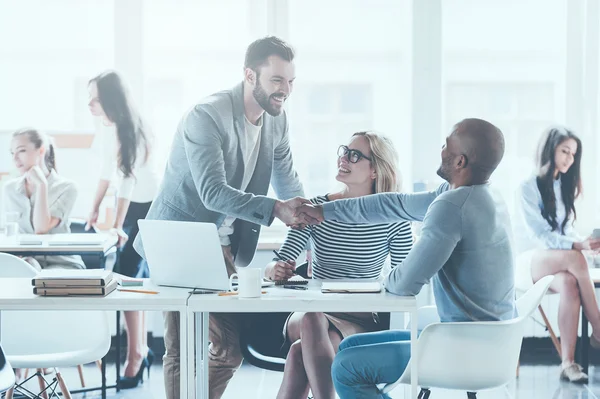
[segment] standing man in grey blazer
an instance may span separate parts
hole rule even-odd
[[[290,225],[308,223],[294,215],[296,208],[304,202],[302,186],[293,165],[288,132],[288,120],[282,105],[291,93],[295,77],[294,50],[278,37],[265,37],[254,42],[248,47],[245,58],[243,82],[232,89],[219,92],[204,99],[184,115],[177,129],[160,191],[148,212],[147,219],[211,222],[218,228],[228,274],[234,273],[236,267],[246,267],[254,256],[261,225],[269,226],[275,217]],[[239,345],[240,314],[210,314],[209,339],[209,384],[210,398],[220,398],[233,375],[243,361]],[[179,398],[179,312],[165,312],[165,341],[166,353],[164,359],[165,389],[169,399]],[[139,234],[133,246],[144,257],[143,243]],[[270,183],[281,200],[266,197]]]

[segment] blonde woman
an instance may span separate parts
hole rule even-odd
[[[55,151],[49,137],[44,133],[32,128],[25,128],[13,132],[11,143],[11,154],[14,165],[20,176],[8,182],[5,187],[6,211],[18,212],[19,216],[18,223],[20,232],[26,234],[45,234],[70,233],[69,218],[77,197],[77,189],[74,183],[58,174],[56,170]],[[83,269],[85,266],[80,256],[70,255],[54,255],[50,256],[38,256],[25,258],[32,266],[39,270],[52,268]]]
[[[273,280],[284,280],[292,276],[295,268],[295,260],[310,240],[312,251],[311,267],[313,278],[322,279],[379,278],[385,260],[390,254],[392,267],[397,267],[407,255],[412,246],[413,241],[410,222],[369,225],[363,225],[326,221],[319,225],[310,226],[303,230],[291,230],[279,252],[286,261],[275,260],[267,265],[265,272],[266,277]],[[316,398],[335,398],[335,392],[331,376],[331,366],[341,340],[352,334],[382,330],[377,314],[367,313],[308,313],[296,312],[289,317],[284,329],[285,338],[291,345],[286,361],[283,381],[277,398],[306,398],[310,389]],[[399,190],[398,156],[391,142],[387,138],[371,132],[360,132],[353,135],[349,144],[340,146],[338,150],[338,172],[336,178],[345,187],[340,191],[311,199],[315,205],[340,199],[353,198],[383,192],[394,192]]]

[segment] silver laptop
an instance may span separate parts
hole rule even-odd
[[[217,230],[213,223],[188,222],[159,220],[139,220],[138,223],[150,274],[151,280],[155,285],[215,290],[229,290],[229,281]]]

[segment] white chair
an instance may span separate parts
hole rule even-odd
[[[554,331],[551,324],[546,315],[546,314],[540,302],[538,308],[542,321],[539,321],[535,316],[533,312],[531,316],[533,321],[542,326],[548,331],[550,337],[559,359],[562,359],[562,353],[559,339]],[[521,296],[528,290],[529,284],[526,282],[521,280],[522,277],[517,273],[515,277],[515,288],[517,293],[517,297]],[[552,291],[548,291],[545,295],[552,295],[557,294]],[[517,373],[518,375],[518,368]]]
[[[7,391],[14,385],[15,381],[15,376],[11,364],[7,360],[3,350],[0,346],[0,394],[1,394]]]
[[[15,386],[14,390],[23,394],[35,395],[21,385],[35,377],[39,380],[41,390],[45,392],[42,396],[47,397],[46,393],[53,395],[58,384],[65,398],[72,398],[57,367],[71,367],[96,361],[103,358],[110,349],[110,333],[106,312],[74,311],[1,311],[1,330],[2,344],[7,358],[13,367],[26,369],[33,368],[38,370],[35,374]],[[21,277],[30,278],[36,275],[36,270],[21,258],[0,252],[0,278]],[[43,368],[55,368],[56,376],[50,383],[45,379],[42,372]],[[12,390],[8,390],[7,398],[12,397]]]
[[[418,340],[418,353],[410,361],[401,377],[395,382],[384,386],[380,391],[386,394],[400,384],[411,384],[411,362],[418,361],[418,383],[422,388],[418,399],[427,399],[430,394],[430,388],[437,388],[467,391],[468,398],[476,398],[477,391],[503,386],[515,377],[514,373],[518,362],[524,331],[524,322],[536,309],[549,287],[554,277],[546,276],[540,280],[517,301],[518,317],[513,320],[489,322],[461,322],[433,323],[424,328]],[[431,315],[430,307],[425,311]]]

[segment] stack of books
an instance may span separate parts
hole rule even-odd
[[[116,289],[118,282],[111,271],[106,271],[101,269],[79,270],[50,269],[52,270],[42,270],[32,279],[33,293],[42,296],[106,296]]]

